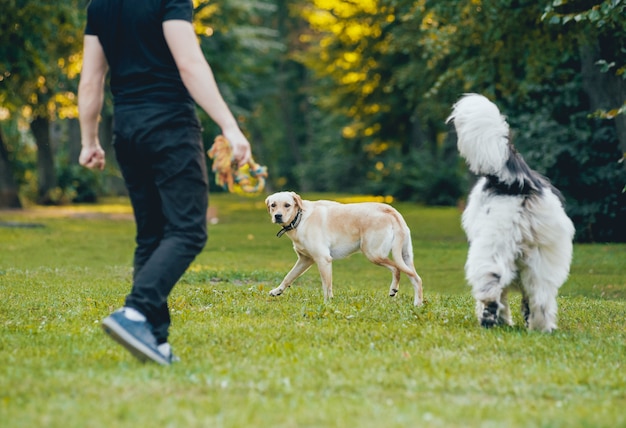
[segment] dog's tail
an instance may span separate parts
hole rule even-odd
[[[451,115],[447,118],[446,123],[453,122],[457,133],[457,144],[460,154],[466,160],[471,171],[479,175],[498,175],[503,169],[510,156],[509,131],[509,126],[496,105],[480,94],[465,94],[453,107]]]
[[[466,160],[471,171],[479,175],[487,176],[486,185],[496,193],[510,195],[526,195],[542,193],[543,189],[548,187],[563,201],[561,194],[550,184],[549,180],[530,168],[519,153],[515,149],[510,139],[509,126],[496,105],[483,96],[476,94],[466,94],[453,106],[453,110],[446,122],[453,121],[457,134],[457,145],[460,153]]]
[[[398,267],[402,271],[410,275],[414,268],[414,257],[410,230],[400,213],[394,212],[395,221],[393,222],[394,236],[394,243],[392,247],[392,256]]]
[[[404,219],[400,213],[394,210],[395,221],[393,222],[394,236],[394,242],[392,248],[392,254],[396,267],[407,275],[414,288],[414,306],[420,306],[423,302],[423,295],[422,280],[415,270],[414,261],[413,249],[410,230]],[[389,294],[393,296],[397,290],[392,289]]]

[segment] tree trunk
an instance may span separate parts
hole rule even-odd
[[[0,132],[0,208],[22,208],[22,206],[18,194],[19,188],[14,178],[11,165],[9,161],[9,154],[3,138],[2,132]]]
[[[44,117],[36,117],[31,123],[30,127],[36,143],[37,149],[37,181],[38,185],[37,200],[37,204],[49,205],[58,203],[53,194],[53,190],[57,188],[57,179],[54,164],[53,152],[50,140],[49,119]]]

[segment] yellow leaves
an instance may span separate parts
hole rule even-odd
[[[325,31],[331,28],[338,20],[330,13],[326,11],[322,10],[318,10],[307,14],[307,19],[310,25],[313,29],[317,29],[321,31]]]
[[[606,113],[606,117],[610,119],[613,119],[618,113],[618,109],[612,109]]]
[[[356,42],[364,37],[372,36],[376,37],[380,35],[380,27],[376,25],[377,26],[371,26],[364,23],[352,22],[345,26],[343,30],[343,34],[348,40],[352,42]]]
[[[375,15],[378,11],[378,2],[374,0],[362,0],[358,2],[349,2],[338,0],[315,0],[312,8],[304,12],[304,14],[312,28],[321,32],[326,32],[343,37],[348,41],[355,42],[365,37],[371,36],[378,37],[381,33],[379,22],[370,23],[366,22],[362,19],[362,15]],[[391,14],[386,17],[387,22],[391,22],[396,18]]]
[[[214,30],[213,27],[204,24],[199,21],[194,21],[193,25],[196,35],[210,37],[214,34]]]
[[[219,11],[219,6],[214,3],[209,4],[208,0],[194,0],[194,19],[193,24],[196,35],[210,37],[214,34],[214,28],[206,23],[210,22],[214,14]]]
[[[354,126],[347,126],[342,129],[342,136],[347,139],[351,139],[356,137],[357,136],[357,132]]]
[[[365,129],[363,133],[364,136],[371,136],[373,135],[380,130],[380,124],[376,124],[372,126]]]
[[[21,116],[24,118],[30,118],[32,115],[33,111],[31,106],[29,105],[24,105],[21,109]]]
[[[60,119],[73,118],[78,118],[78,111],[75,94],[72,92],[64,92],[55,94],[53,102],[56,103],[56,113]]]
[[[332,11],[334,15],[340,18],[349,18],[360,12],[372,14],[376,13],[378,8],[378,0],[360,0],[357,2],[353,2],[341,0],[314,0],[313,3],[317,9]]]
[[[367,75],[363,72],[349,72],[345,74],[344,74],[340,81],[341,84],[351,84],[360,82],[364,80],[366,76]]]
[[[82,55],[78,53],[75,53],[66,58],[57,58],[57,64],[58,68],[64,71],[68,78],[73,79],[77,77],[80,72],[82,67]]]
[[[366,145],[364,148],[365,152],[371,155],[379,155],[387,151],[391,147],[389,143],[388,142],[380,141],[378,140]],[[378,162],[381,163],[382,165],[382,162]]]
[[[358,124],[354,124],[347,126],[342,129],[342,136],[347,139],[355,138],[360,135],[366,137],[370,137],[379,132],[381,127],[379,123],[374,124],[374,125],[364,128]],[[366,152],[375,154],[379,154],[387,150],[390,146],[386,143],[372,143],[373,145],[368,146],[365,148]]]
[[[436,15],[431,11],[427,13],[426,13],[420,24],[420,29],[422,30],[433,29],[438,27],[439,23],[437,19],[436,20]]]
[[[213,15],[219,11],[219,6],[215,3],[209,4],[209,1],[205,0],[194,0],[194,19],[195,21],[199,20],[210,19]],[[202,7],[198,6],[202,5]]]
[[[381,106],[378,104],[371,104],[373,105],[368,105],[363,108],[363,112],[364,110],[365,114],[370,114],[368,115],[379,113],[377,112],[381,111]]]
[[[346,62],[351,63],[356,63],[361,57],[361,55],[359,53],[355,52],[346,52],[343,54],[343,58]]]
[[[330,46],[334,41],[334,37],[324,37],[320,39],[319,43],[320,47],[325,48]]]

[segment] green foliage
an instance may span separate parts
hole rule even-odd
[[[395,204],[411,226],[418,270],[423,277],[426,302],[423,308],[413,308],[409,282],[403,279],[399,296],[392,300],[386,295],[390,273],[357,255],[334,264],[335,297],[330,304],[323,304],[318,272],[313,268],[280,298],[267,296],[296,260],[289,240],[275,238],[276,226],[270,223],[261,197],[243,198],[232,195],[215,195],[211,202],[221,220],[210,227],[208,244],[173,291],[170,302],[173,320],[171,342],[182,361],[168,368],[140,363],[103,334],[98,322],[121,304],[130,287],[133,227],[127,200],[112,200],[100,205],[78,205],[72,210],[40,207],[20,213],[0,213],[0,222],[20,221],[44,227],[0,228],[3,256],[0,260],[0,360],[0,417],[7,428],[30,426],[65,427],[207,426],[236,427],[250,426],[405,427],[419,424],[435,427],[488,426],[613,427],[626,425],[624,412],[626,380],[623,369],[626,285],[623,268],[626,245],[576,245],[571,274],[559,297],[559,331],[550,335],[526,332],[522,327],[481,329],[473,317],[473,302],[462,275],[467,246],[459,226],[460,212],[453,208],[423,208],[407,203]],[[303,195],[309,198],[349,199],[340,195]],[[514,320],[521,325],[521,314],[514,310]],[[512,295],[514,308],[519,304],[519,295]]]
[[[96,202],[101,191],[101,180],[98,174],[83,167],[74,162],[69,163],[64,162],[62,166],[57,168],[58,174],[58,184],[63,196],[68,202],[79,203],[83,203]]]
[[[553,0],[545,9],[542,20],[557,25],[561,28],[569,28],[576,27],[578,36],[585,43],[593,43],[597,39],[600,45],[601,57],[597,62],[601,72],[613,74],[623,81],[626,80],[626,51],[623,47],[626,42],[626,3],[620,0],[604,0],[600,2],[571,2],[560,0]],[[626,100],[620,99],[621,104],[609,110],[601,109],[595,113],[598,117],[612,119],[619,115],[626,114]]]
[[[275,10],[275,6],[269,1],[244,0],[235,2],[230,1],[201,2],[195,12],[195,23],[203,51],[215,74],[223,95],[235,114],[243,120],[249,119],[254,106],[273,88],[261,84],[270,76],[274,59],[284,48],[276,31],[267,25],[268,18]]]
[[[412,151],[406,156],[390,153],[380,157],[379,162],[379,168],[368,174],[367,191],[371,193],[393,195],[401,200],[417,202],[433,206],[456,206],[466,193],[465,172],[466,168],[464,163],[457,154],[456,147],[456,142],[446,138],[442,144],[437,146],[432,150],[425,149]]]
[[[61,2],[4,0],[2,8],[3,12],[0,17],[0,27],[4,29],[0,34],[0,83],[0,104],[14,113],[18,113],[24,106],[30,106],[34,115],[48,117],[49,111],[55,109],[57,100],[62,103],[68,101],[60,98],[55,100],[56,95],[65,95],[71,98],[76,89],[76,77],[81,44],[84,13],[83,2],[78,0],[65,1]]]

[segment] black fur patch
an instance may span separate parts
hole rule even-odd
[[[495,175],[486,175],[487,180],[484,186],[484,191],[491,191],[497,195],[516,196],[523,196],[540,195],[546,187],[550,187],[557,196],[562,199],[560,192],[554,188],[545,177],[530,168],[519,153],[515,149],[511,143],[509,146],[510,151],[510,155],[505,165],[506,170],[515,178],[512,182],[505,182]]]
[[[542,191],[534,187],[531,184],[528,180],[516,181],[512,183],[507,183],[500,181],[495,175],[486,175],[487,181],[484,187],[484,191],[491,191],[497,195],[518,196],[528,196],[534,194],[538,194]]]
[[[498,306],[497,302],[488,302],[485,306],[480,322],[482,327],[489,328],[501,323],[501,319],[498,316]]]

